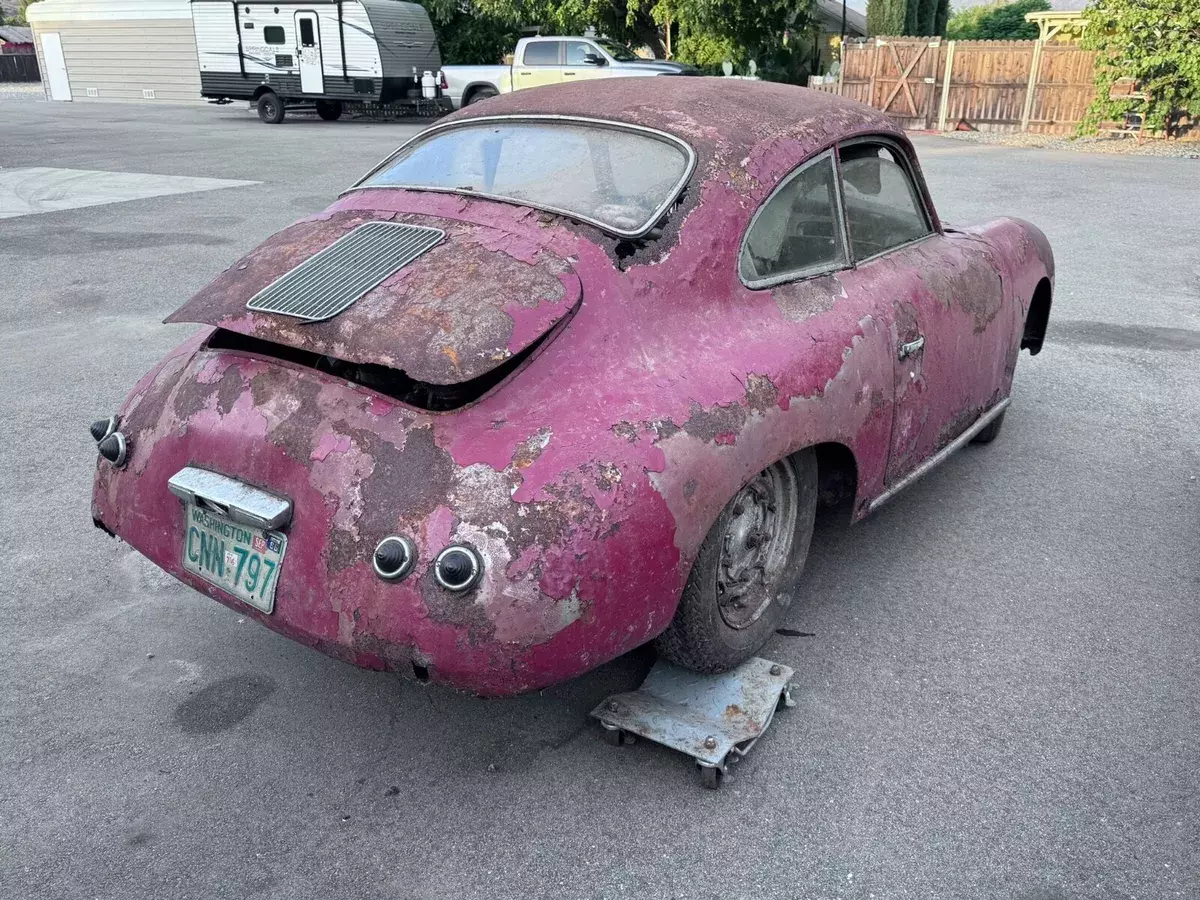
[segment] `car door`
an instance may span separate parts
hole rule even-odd
[[[559,40],[535,40],[525,43],[522,58],[513,68],[513,85],[516,90],[558,83],[562,81],[563,68],[561,55],[563,42]]]
[[[887,293],[893,308],[895,387],[891,444],[886,480],[892,486],[964,432],[982,413],[999,401],[1008,351],[1005,317],[998,315],[1005,301],[1003,284],[982,245],[948,238],[938,230],[906,150],[900,143],[884,139],[863,139],[841,144],[838,149],[842,193],[851,259],[866,282]]]
[[[564,41],[564,63],[562,81],[567,82],[607,77],[608,62],[599,49],[588,41]]]

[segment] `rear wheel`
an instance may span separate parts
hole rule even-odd
[[[273,92],[268,91],[259,97],[256,104],[257,114],[261,121],[268,124],[279,124],[284,120],[286,112],[286,106],[280,97]]]
[[[469,106],[498,95],[498,93],[495,89],[488,87],[484,87],[476,90],[469,96],[465,104]]]
[[[671,626],[657,639],[658,652],[674,663],[700,672],[725,672],[749,658],[767,641],[786,616],[802,573],[811,540],[817,501],[817,467],[815,453],[806,449],[763,470],[727,504],[702,544]]]
[[[316,110],[318,115],[322,120],[329,121],[337,121],[343,115],[343,105],[341,101],[318,100],[316,103]]]

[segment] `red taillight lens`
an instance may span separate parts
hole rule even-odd
[[[448,90],[449,85],[444,73],[439,73],[441,76],[440,82],[440,86],[442,90]]]

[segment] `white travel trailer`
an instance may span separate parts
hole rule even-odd
[[[429,16],[421,5],[395,0],[309,0],[303,3],[280,4],[229,0],[191,0],[202,95],[215,101],[246,100],[256,105],[260,119],[273,124],[282,121],[289,106],[314,106],[323,119],[336,120],[349,105],[363,105],[372,110],[409,106],[426,113],[450,107],[443,95],[440,53]]]

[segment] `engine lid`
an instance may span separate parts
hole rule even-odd
[[[352,363],[380,365],[404,371],[410,378],[436,385],[458,384],[479,377],[531,345],[576,307],[581,297],[581,283],[566,260],[497,229],[456,221],[404,215],[385,220],[362,210],[344,210],[325,218],[302,221],[275,235],[223,273],[165,321],[207,324]]]

